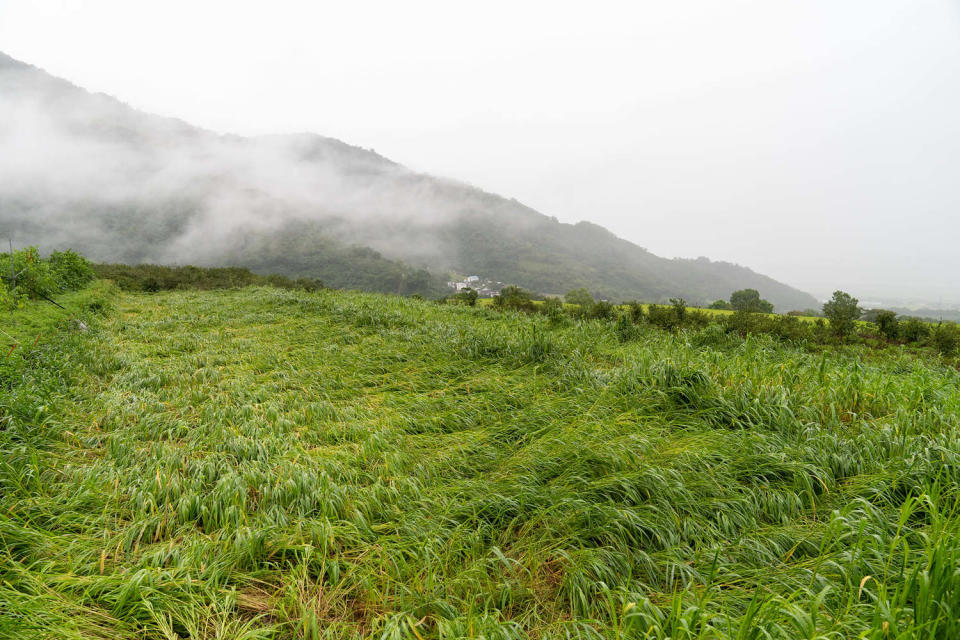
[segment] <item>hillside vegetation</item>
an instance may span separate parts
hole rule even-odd
[[[642,324],[626,338],[603,319],[552,323],[548,317],[369,294],[260,288],[130,294],[101,285],[61,297],[67,312],[33,301],[3,321],[51,325],[34,347],[18,349],[4,363],[0,441],[0,636],[22,638],[569,638],[956,638],[960,632],[960,503],[960,373],[937,359],[844,346],[820,354],[760,335],[711,341],[705,330],[667,332]],[[73,317],[86,321],[89,331],[73,329]]]
[[[0,53],[0,105],[8,126],[0,137],[0,157],[16,158],[0,188],[0,209],[6,232],[23,244],[74,248],[98,262],[246,266],[255,271],[319,279],[335,287],[436,297],[451,272],[520,285],[542,293],[558,293],[584,286],[601,299],[665,301],[676,294],[703,306],[742,287],[758,289],[781,311],[815,306],[812,296],[737,265],[705,259],[673,260],[662,258],[592,223],[564,224],[522,204],[463,183],[411,171],[370,150],[313,134],[252,137],[218,135],[180,121],[142,113],[108,96],[89,92]]]

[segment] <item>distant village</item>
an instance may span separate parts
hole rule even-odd
[[[450,281],[446,284],[458,293],[467,288],[475,290],[480,298],[491,298],[499,294],[505,285],[501,282],[482,279],[478,276],[472,275],[465,278],[461,281]]]

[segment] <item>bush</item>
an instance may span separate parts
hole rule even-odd
[[[188,265],[176,267],[146,264],[136,265],[110,264],[94,264],[92,268],[97,277],[112,280],[123,290],[153,293],[163,290],[186,289],[208,290],[252,286],[270,286],[287,289],[299,289],[307,291],[314,291],[324,288],[324,282],[318,279],[302,278],[292,279],[286,276],[274,274],[266,276],[257,275],[247,269],[235,267],[213,268],[205,268]]]
[[[691,311],[685,311],[685,325],[691,327],[699,329],[708,326],[716,320],[711,315],[701,310],[693,310]]]
[[[727,300],[718,299],[711,303],[708,307],[709,309],[718,310],[733,310],[731,305]]]
[[[614,314],[614,308],[612,304],[607,301],[598,301],[591,306],[588,317],[596,319],[603,319],[608,320],[613,318]]]
[[[644,319],[645,314],[643,305],[636,301],[626,302],[626,305],[631,321],[639,325]]]
[[[625,343],[635,339],[637,336],[637,330],[636,326],[632,321],[628,312],[619,314],[617,320],[615,327],[615,333],[618,339],[621,343]]]
[[[478,292],[470,287],[466,287],[460,292],[451,297],[455,304],[459,304],[473,307],[475,306],[478,298]]]
[[[551,328],[556,328],[567,325],[570,322],[564,311],[563,303],[559,298],[553,297],[547,297],[540,309],[543,314],[547,316],[548,320],[548,326]]]
[[[294,288],[309,292],[315,292],[323,289],[325,285],[322,280],[315,278],[305,278],[301,277],[293,281]]]
[[[532,301],[532,293],[517,286],[510,285],[505,287],[501,290],[500,294],[494,297],[494,307],[500,309],[510,309],[520,311],[530,312],[534,310],[535,306]]]
[[[797,342],[814,338],[814,327],[806,322],[800,320],[794,316],[785,315],[766,319],[771,324],[770,333],[784,340],[797,341]]]
[[[786,315],[774,316],[738,311],[728,318],[726,324],[729,329],[741,335],[754,334],[768,334],[784,340],[795,341],[811,340],[817,337],[817,326],[800,320],[794,316]]]
[[[687,311],[687,302],[682,298],[671,298],[670,301],[673,311],[679,325],[683,325],[686,319]]]
[[[931,342],[938,352],[944,355],[951,355],[955,353],[960,345],[960,332],[955,324],[949,323],[940,323],[934,329],[931,336]]]
[[[710,346],[714,347],[721,346],[728,344],[730,340],[722,326],[718,324],[711,324],[692,336],[691,342],[697,346]]]
[[[908,342],[919,342],[925,339],[930,333],[930,328],[929,324],[917,318],[909,317],[902,319],[899,323],[899,334],[902,339]]]
[[[587,289],[583,288],[579,288],[568,291],[564,297],[564,301],[569,304],[575,305],[584,309],[588,309],[592,307],[594,303],[594,299]]]
[[[679,322],[674,309],[671,307],[661,305],[651,304],[647,310],[647,321],[651,324],[666,331],[673,331],[679,327]]]
[[[60,292],[61,288],[55,277],[49,262],[41,258],[36,247],[28,247],[13,253],[11,270],[15,273],[15,286],[12,291],[14,297],[19,298],[24,297],[34,299],[48,297]],[[10,254],[6,254],[0,258],[0,264],[5,265],[11,261]]]
[[[89,262],[82,256],[70,250],[60,252],[55,250],[48,259],[53,277],[57,282],[61,292],[80,289],[95,279],[95,273]]]
[[[760,333],[762,330],[762,325],[763,317],[747,311],[737,310],[726,319],[727,328],[731,331],[743,335],[754,333]]]
[[[0,308],[13,308],[17,303],[15,296],[8,288],[6,284],[3,280],[0,280]]]
[[[896,340],[899,336],[899,323],[895,312],[886,310],[880,310],[875,313],[874,321],[878,328],[879,333],[888,340]]]

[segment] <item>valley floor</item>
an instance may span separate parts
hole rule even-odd
[[[960,377],[956,370],[892,351],[865,361],[857,350],[814,354],[764,338],[718,340],[711,332],[670,334],[649,328],[622,344],[610,323],[592,321],[551,328],[545,319],[380,295],[253,289],[124,296],[100,287],[96,304],[82,297],[74,311],[91,325],[86,333],[67,328],[9,357],[2,372],[0,453],[0,636],[66,638],[598,638],[960,638],[960,501]]]

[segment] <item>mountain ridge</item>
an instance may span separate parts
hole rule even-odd
[[[519,202],[455,180],[415,172],[371,150],[310,132],[249,137],[211,132],[178,119],[144,113],[104,93],[92,93],[0,52],[0,111],[8,125],[0,124],[0,149],[23,156],[19,164],[0,162],[7,179],[0,183],[0,216],[19,237],[28,237],[53,249],[70,245],[98,260],[219,265],[230,263],[320,278],[335,286],[347,282],[367,282],[362,288],[396,291],[395,282],[417,282],[424,293],[435,294],[448,273],[470,273],[552,294],[583,286],[600,298],[660,301],[677,295],[702,305],[742,287],[757,288],[781,310],[815,306],[814,297],[734,263],[662,258],[592,222],[562,223]],[[352,252],[394,274],[390,286],[374,287],[377,278],[346,278]],[[289,237],[288,250],[276,240]],[[236,247],[247,246],[252,253],[246,256]]]

